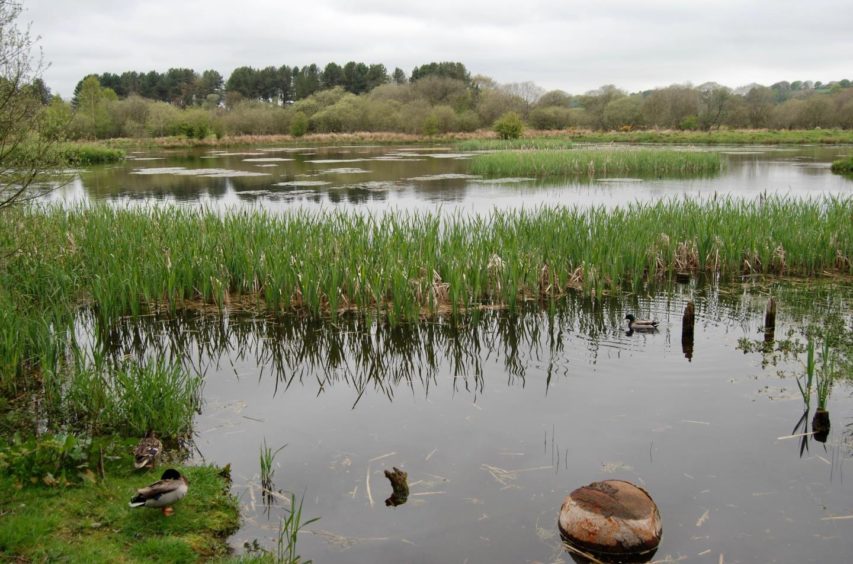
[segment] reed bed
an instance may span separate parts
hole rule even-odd
[[[490,177],[519,176],[551,177],[556,176],[617,176],[621,175],[660,176],[673,176],[711,174],[718,173],[723,165],[719,154],[710,152],[639,149],[635,150],[617,149],[601,150],[554,150],[532,151],[508,151],[476,155],[471,160],[471,173]]]
[[[574,145],[571,139],[567,138],[553,137],[526,137],[517,139],[472,139],[456,143],[456,149],[463,151],[485,151],[508,150],[537,150],[572,149]]]
[[[728,199],[704,201],[685,199],[607,209],[549,208],[491,213],[490,217],[430,214],[390,214],[371,216],[343,212],[319,213],[301,211],[279,216],[253,211],[223,215],[169,207],[129,211],[98,206],[88,209],[43,209],[5,215],[0,248],[16,248],[0,270],[2,286],[15,290],[5,298],[18,311],[49,308],[58,303],[88,303],[102,320],[138,314],[151,308],[175,310],[203,302],[222,306],[232,301],[245,300],[273,310],[326,315],[348,310],[373,310],[388,316],[392,323],[443,311],[488,306],[514,307],[520,300],[554,298],[572,290],[601,293],[684,272],[707,272],[730,278],[750,273],[813,277],[831,273],[850,274],[853,252],[853,198],[829,197],[812,201],[770,196],[759,203]],[[8,341],[9,359],[23,356],[13,314],[6,314],[0,336]]]
[[[765,144],[770,145],[793,144],[846,144],[853,143],[853,130],[843,129],[780,130],[764,129],[724,129],[709,131],[675,130],[660,130],[656,129],[628,131],[598,131],[579,129],[574,130],[529,132],[530,135],[540,135],[559,136],[578,142],[681,144],[711,145],[724,144]]]

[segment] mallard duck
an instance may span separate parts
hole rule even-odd
[[[130,500],[129,507],[142,507],[161,508],[163,516],[170,516],[174,511],[171,506],[187,494],[189,483],[176,469],[167,469],[162,475],[160,480],[146,487],[137,490],[137,494]]]
[[[160,440],[156,438],[152,430],[147,436],[140,440],[134,451],[134,465],[136,469],[147,468],[153,468],[155,464],[156,459],[162,451],[162,444]]]
[[[636,319],[634,315],[628,313],[625,318],[628,322],[628,326],[629,330],[637,331],[648,330],[655,330],[659,323],[658,321],[648,320],[644,320]]]

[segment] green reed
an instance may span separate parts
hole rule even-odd
[[[521,150],[572,149],[574,145],[571,139],[563,137],[535,137],[537,138],[501,139],[474,139],[462,141],[456,143],[456,148],[462,151],[485,151],[508,150]]]
[[[848,156],[848,157],[834,161],[831,166],[831,170],[836,173],[849,175],[853,173],[853,156]]]
[[[562,176],[622,176],[629,175],[652,176],[676,176],[718,173],[723,165],[720,155],[714,152],[616,148],[612,149],[578,150],[509,151],[475,155],[470,162],[470,171],[474,174],[493,177],[508,176],[532,176],[539,177]]]
[[[298,533],[307,526],[319,520],[319,518],[313,518],[306,521],[302,521],[302,514],[304,497],[297,506],[295,499],[295,495],[291,495],[291,508],[286,517],[282,518],[279,529],[274,557],[276,563],[291,564],[310,564],[311,560],[303,561],[296,551],[296,546],[298,538]]]
[[[348,212],[318,213],[300,211],[277,216],[255,211],[221,215],[175,208],[124,210],[101,207],[71,210],[48,209],[16,215],[21,232],[39,232],[51,245],[36,244],[8,258],[1,275],[6,288],[20,289],[20,302],[38,310],[57,303],[89,303],[98,317],[105,320],[154,308],[178,309],[206,302],[223,308],[236,300],[280,311],[305,311],[319,316],[347,310],[372,310],[386,313],[392,322],[413,320],[425,314],[495,304],[513,307],[520,299],[553,299],[573,289],[600,293],[685,271],[721,274],[725,279],[749,273],[813,277],[831,273],[850,274],[853,255],[853,199],[836,197],[805,200],[771,196],[758,203],[728,199],[706,202],[688,199],[629,204],[615,209],[544,208],[535,210],[495,211],[487,217],[394,213],[374,217]],[[0,316],[0,336],[12,334],[15,321]]]

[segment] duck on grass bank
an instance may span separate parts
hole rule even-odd
[[[651,320],[637,319],[631,314],[627,314],[625,318],[628,322],[628,327],[629,331],[656,331],[659,323],[658,321]]]
[[[136,469],[149,468],[154,468],[157,457],[162,453],[162,444],[160,440],[156,438],[152,430],[147,436],[140,440],[134,451],[134,465]]]
[[[188,481],[176,469],[167,469],[163,474],[160,480],[146,487],[137,490],[137,494],[130,500],[129,507],[142,507],[161,508],[163,515],[168,517],[174,513],[172,505],[184,497],[188,490]]]

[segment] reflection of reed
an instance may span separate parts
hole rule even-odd
[[[258,378],[273,377],[276,394],[296,384],[316,383],[319,392],[337,383],[354,388],[357,401],[370,390],[392,399],[399,387],[422,388],[427,395],[441,372],[452,375],[454,390],[480,396],[485,388],[484,363],[501,362],[509,385],[524,385],[529,365],[542,367],[546,376],[546,393],[554,378],[568,373],[566,350],[571,339],[582,340],[589,363],[595,364],[600,350],[631,345],[621,339],[624,311],[644,311],[666,319],[692,301],[696,330],[701,331],[702,324],[727,319],[742,326],[759,321],[767,301],[758,296],[707,284],[688,289],[678,286],[652,300],[631,295],[593,299],[572,294],[544,309],[534,302],[516,313],[505,311],[480,311],[416,323],[392,325],[381,319],[352,314],[332,320],[303,316],[270,317],[258,313],[192,309],[171,316],[166,314],[126,317],[104,326],[94,314],[82,315],[78,331],[92,333],[96,343],[111,355],[141,358],[160,355],[183,362],[190,369],[204,374],[210,365],[252,359],[259,368]],[[820,292],[812,287],[802,292],[774,290],[777,300],[785,300],[789,322],[803,323],[805,319],[827,319],[846,315],[846,301],[831,288]],[[821,294],[836,296],[819,307]],[[693,324],[687,320],[682,327],[692,333]]]

